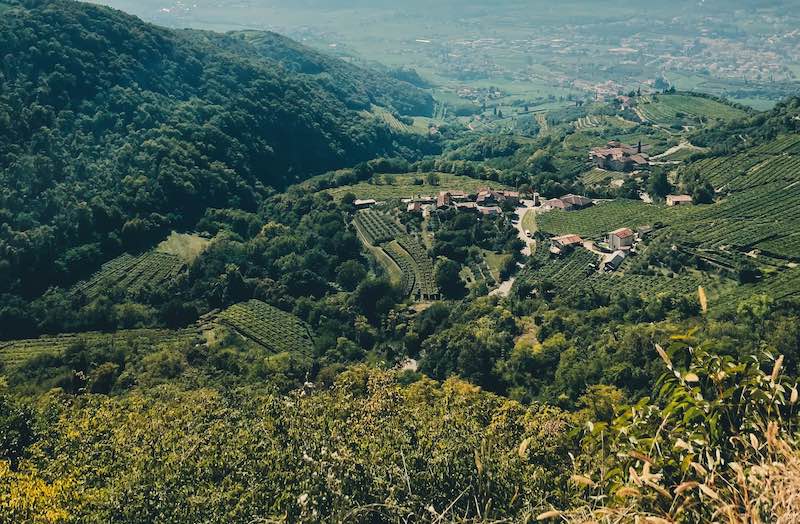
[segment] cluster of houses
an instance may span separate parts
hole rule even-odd
[[[635,146],[628,145],[617,141],[610,141],[606,147],[595,148],[590,151],[589,156],[589,160],[599,168],[612,171],[629,172],[647,168],[650,164],[649,156],[643,152],[643,147],[641,141]]]
[[[517,191],[503,190],[495,190],[488,187],[482,189],[475,193],[468,193],[460,191],[440,191],[435,197],[419,195],[402,201],[407,205],[407,212],[414,213],[427,213],[435,209],[440,210],[453,208],[458,210],[478,213],[487,216],[498,215],[502,213],[502,205],[508,203],[515,206],[519,205],[521,198],[531,198],[537,206],[539,197],[538,192],[524,195]]]
[[[551,238],[550,252],[554,255],[559,256],[568,252],[578,247],[582,247],[603,257],[602,268],[608,272],[616,271],[634,248],[636,243],[652,232],[652,226],[643,226],[634,231],[630,228],[621,228],[607,233],[605,239],[606,246],[600,248],[592,240],[585,240],[575,234],[564,235]]]

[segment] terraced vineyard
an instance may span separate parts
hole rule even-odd
[[[748,152],[749,154],[764,155],[798,154],[800,154],[800,134],[794,134],[790,135],[784,135],[768,143],[752,148]]]
[[[708,158],[691,164],[686,170],[699,174],[704,178],[710,182],[716,189],[725,189],[730,182],[738,177],[743,176],[751,168],[764,160],[762,157],[748,154]]]
[[[155,251],[151,251],[135,257],[125,254],[104,264],[99,271],[88,280],[76,284],[71,290],[72,296],[83,296],[90,300],[98,296],[102,291],[112,287],[121,287],[129,294],[134,294],[147,286],[157,286],[176,277],[185,267],[185,262],[177,255]]]
[[[90,346],[103,344],[112,346],[129,344],[135,341],[146,341],[154,347],[165,344],[187,344],[202,341],[200,333],[195,329],[174,330],[138,329],[136,330],[125,330],[112,333],[92,332],[65,334],[30,339],[7,341],[0,341],[0,365],[7,367],[13,367],[23,364],[33,358],[45,355],[59,355],[67,348],[77,343],[81,342]]]
[[[354,221],[356,226],[369,243],[376,246],[393,239],[405,233],[401,226],[385,213],[379,211],[369,210],[364,210],[357,213]]]
[[[567,293],[579,286],[583,286],[589,276],[597,272],[598,256],[583,249],[577,249],[560,258],[551,258],[549,254],[549,244],[543,242],[515,280],[514,286],[528,285],[536,289],[546,282],[551,283],[556,289],[558,294]]]
[[[583,183],[589,185],[595,185],[609,183],[614,180],[623,180],[630,176],[624,173],[608,171],[599,168],[595,168],[582,175]]]
[[[313,351],[313,340],[310,329],[305,323],[295,316],[258,300],[252,300],[234,305],[217,315],[217,322],[232,328],[245,337],[276,353],[285,352],[299,352],[310,355]]]
[[[606,233],[622,227],[635,228],[639,226],[650,225],[661,223],[672,223],[698,213],[701,208],[689,206],[679,207],[668,207],[664,205],[647,204],[641,201],[625,200],[617,200],[598,204],[585,210],[568,212],[555,210],[537,215],[537,223],[540,231],[552,235],[577,234],[585,238],[594,238],[602,236]]]
[[[670,126],[675,124],[684,125],[696,125],[701,120],[705,122],[716,120],[721,121],[731,120],[745,116],[745,111],[724,103],[707,98],[683,94],[658,94],[660,95],[644,96],[636,98],[636,107],[647,120],[657,124]]]
[[[413,292],[415,298],[423,300],[437,300],[439,297],[439,291],[435,279],[433,262],[428,255],[425,247],[418,238],[410,235],[403,235],[397,238],[397,242],[401,248],[407,252],[413,261],[415,277],[415,286]]]
[[[756,248],[784,258],[800,259],[800,252],[795,237],[800,225],[800,208],[796,205],[800,198],[800,186],[792,185],[787,187],[782,184],[772,184],[734,194],[718,205],[707,207],[692,216],[692,220],[675,226],[674,230],[688,245],[706,248],[731,247],[741,251],[746,251]]]
[[[636,295],[667,292],[675,294],[691,294],[696,292],[699,285],[703,285],[707,281],[691,275],[684,275],[672,277],[643,275],[623,272],[606,273],[598,272],[599,256],[583,249],[577,249],[567,255],[557,258],[550,258],[547,245],[543,245],[534,255],[518,277],[515,286],[528,285],[538,290],[545,283],[549,283],[554,287],[556,295],[567,298],[577,294],[593,291],[605,294],[613,294],[620,293]]]
[[[413,296],[416,300],[435,300],[439,298],[439,291],[435,282],[433,262],[428,255],[425,246],[417,237],[407,234],[400,224],[391,219],[389,215],[379,211],[368,210],[357,213],[354,223],[367,242],[373,246],[380,247],[397,265],[401,271],[401,285],[405,294]]]
[[[401,271],[401,286],[405,297],[411,295],[417,288],[417,283],[415,267],[415,263],[413,259],[407,251],[401,247],[398,243],[393,241],[386,244],[382,247],[392,260],[397,264]]]

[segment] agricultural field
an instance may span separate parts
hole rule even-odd
[[[173,233],[153,250],[137,256],[126,253],[102,265],[99,271],[86,280],[78,283],[71,288],[71,295],[89,300],[95,299],[104,290],[116,287],[124,289],[128,295],[134,295],[146,288],[159,286],[170,281],[178,275],[206,249],[210,241],[197,235]]]
[[[379,185],[366,182],[361,182],[356,184],[337,187],[326,191],[338,200],[347,193],[353,193],[358,198],[365,199],[370,198],[378,200],[385,200],[406,198],[416,195],[427,195],[434,196],[440,191],[463,191],[469,193],[473,193],[488,186],[499,190],[509,188],[497,182],[444,173],[437,173],[439,181],[437,185],[429,185],[426,180],[428,173],[409,173],[405,174],[390,175],[394,183],[388,184],[384,183]]]
[[[800,137],[794,134],[756,148],[749,149],[745,152],[725,157],[714,157],[701,160],[686,167],[687,172],[700,174],[719,191],[730,192],[743,191],[774,183],[789,185],[800,180]]]
[[[258,300],[251,300],[246,302],[233,305],[219,314],[215,320],[221,324],[231,328],[243,336],[276,353],[287,352],[299,352],[309,355],[313,352],[313,338],[309,327],[297,317]]]
[[[629,177],[630,175],[625,173],[605,170],[598,168],[594,168],[581,176],[581,177],[585,185],[602,185],[607,184],[615,180],[623,180]]]
[[[645,275],[619,271],[612,273],[606,273],[598,271],[600,259],[595,253],[579,248],[561,257],[552,258],[549,254],[547,244],[543,244],[531,258],[518,277],[515,286],[528,286],[541,291],[543,286],[560,297],[568,297],[587,292],[606,294],[620,293],[634,295],[669,292],[673,294],[684,295],[695,293],[699,285],[706,285],[712,280],[693,274],[671,276],[665,275]]]
[[[375,118],[387,124],[392,130],[400,133],[415,134],[427,134],[427,126],[423,127],[420,125],[409,125],[402,122],[387,109],[373,104],[370,111],[363,111],[362,114],[365,118]]]
[[[660,224],[667,224],[684,219],[701,211],[701,206],[668,207],[664,205],[648,204],[641,201],[627,200],[606,201],[584,210],[567,212],[559,210],[555,210],[539,214],[536,218],[539,230],[549,235],[577,234],[584,238],[589,239],[600,237],[606,233],[622,227],[634,228],[647,225],[654,226]]]
[[[420,239],[412,235],[402,235],[397,238],[397,243],[409,256],[413,263],[413,267],[415,283],[411,293],[415,299],[426,301],[439,299],[439,291],[435,280],[433,263]]]
[[[760,249],[778,257],[796,260],[800,260],[800,247],[794,239],[800,225],[800,209],[796,206],[800,198],[800,187],[794,185],[787,187],[780,184],[764,186],[732,195],[719,204],[705,209],[693,217],[691,222],[680,224],[676,228],[676,234],[686,239],[686,244],[707,247],[730,246],[741,251]]]
[[[401,272],[400,285],[405,297],[413,294],[418,288],[414,261],[410,254],[404,249],[400,245],[397,241],[392,241],[385,244],[382,249],[400,269]]]
[[[657,95],[643,96],[636,99],[636,107],[641,115],[648,121],[658,125],[669,126],[690,126],[717,121],[727,121],[745,116],[746,112],[731,105],[707,98],[683,94],[661,94]]]
[[[394,239],[405,232],[402,226],[385,213],[373,210],[362,210],[357,213],[354,222],[355,226],[363,236],[371,245],[376,246]]]
[[[536,251],[516,279],[514,286],[529,285],[539,290],[542,285],[548,283],[555,287],[558,293],[567,293],[571,290],[584,284],[589,276],[597,272],[598,256],[583,249],[577,249],[560,258],[551,258],[548,251],[549,245],[542,244]]]
[[[439,296],[439,292],[435,282],[433,262],[428,255],[425,245],[422,239],[416,236],[407,234],[404,228],[387,214],[379,211],[371,210],[365,210],[357,213],[354,224],[363,239],[371,246],[380,248],[400,270],[399,282],[405,294],[413,296],[417,300],[436,300]]]
[[[136,329],[134,330],[124,330],[111,333],[93,332],[63,334],[32,339],[5,341],[0,341],[0,367],[13,367],[23,364],[33,358],[48,355],[59,355],[67,348],[78,343],[83,343],[89,346],[106,345],[113,346],[127,346],[135,342],[147,342],[150,347],[157,347],[168,344],[180,344],[199,343],[202,339],[201,334],[196,329],[173,330],[147,329]]]
[[[124,289],[131,296],[146,288],[158,286],[175,278],[186,266],[186,262],[177,255],[155,251],[151,251],[138,256],[125,254],[104,264],[99,271],[89,279],[75,285],[71,290],[72,295],[90,300],[94,299],[107,289],[117,287]]]

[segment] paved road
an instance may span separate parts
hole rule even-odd
[[[532,256],[531,246],[536,242],[529,238],[528,238],[523,227],[523,219],[526,213],[534,208],[533,201],[529,200],[523,200],[522,203],[524,207],[520,207],[515,210],[518,220],[516,227],[518,231],[518,237],[524,242],[525,246],[521,251],[524,256]]]
[[[518,237],[523,241],[524,245],[521,252],[524,256],[528,257],[532,255],[531,246],[535,244],[534,240],[527,237],[522,224],[522,220],[527,212],[535,208],[532,200],[522,200],[522,206],[515,210],[518,220],[515,227],[518,231]],[[507,297],[511,290],[515,281],[515,276],[501,283],[499,287],[490,292],[491,296],[500,296]]]

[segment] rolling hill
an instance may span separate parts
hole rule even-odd
[[[382,155],[413,155],[428,139],[417,134],[398,132],[378,119],[363,116],[375,104],[398,114],[423,114],[433,105],[430,96],[409,84],[315,53],[289,40],[270,34],[225,35],[189,30],[175,31],[157,27],[113,9],[75,2],[1,0],[0,39],[4,59],[0,60],[0,292],[36,295],[53,283],[79,279],[122,251],[149,248],[170,228],[191,228],[209,207],[255,210],[262,195],[318,173]]]

